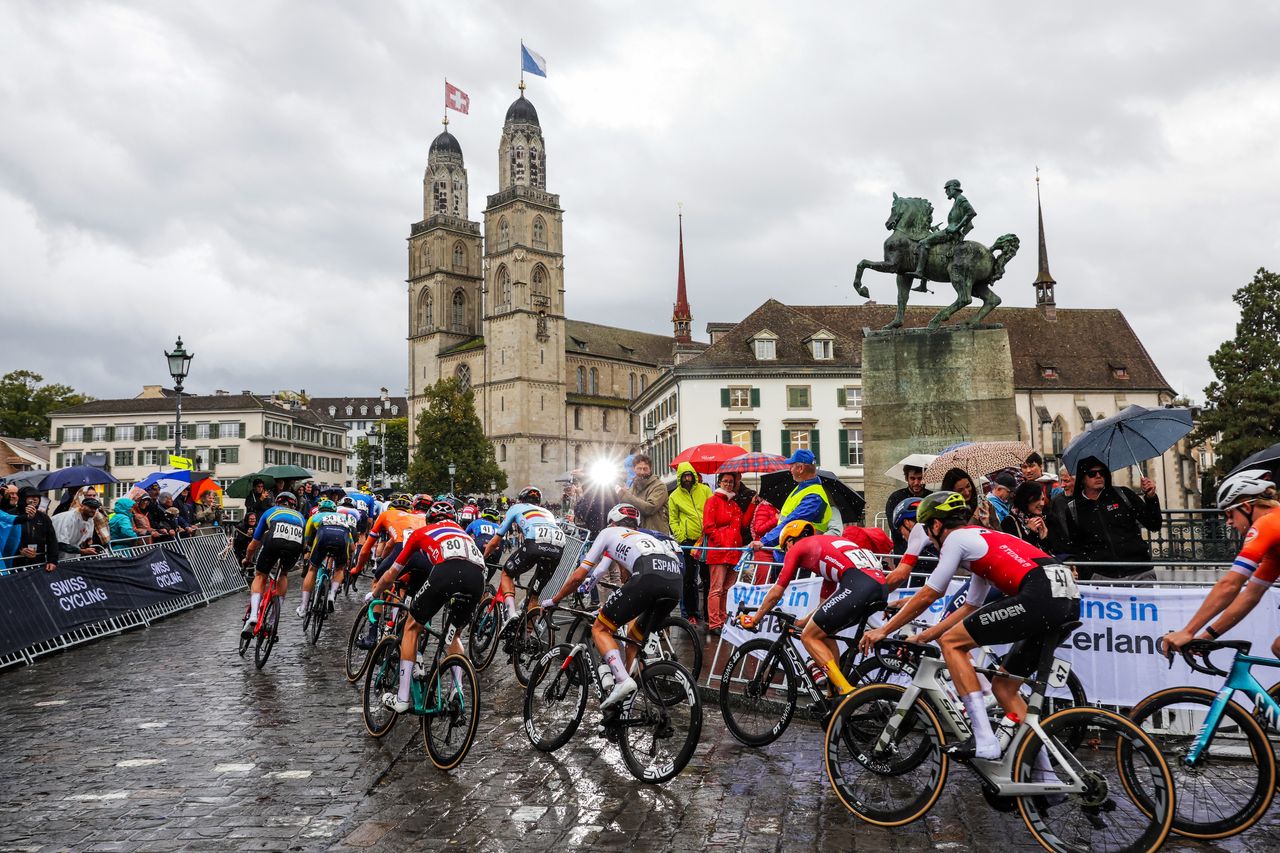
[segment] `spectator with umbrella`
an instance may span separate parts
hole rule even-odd
[[[707,623],[709,633],[719,635],[726,618],[726,599],[728,588],[736,581],[734,568],[742,555],[742,510],[736,501],[738,475],[733,472],[725,472],[718,475],[717,488],[705,502],[702,527],[706,543],[703,558],[709,567],[709,583],[707,595]]]
[[[1080,577],[1084,581],[1096,575],[1109,578],[1124,578],[1131,581],[1156,580],[1155,568],[1150,566],[1108,566],[1107,563],[1148,563],[1153,559],[1150,547],[1141,530],[1160,531],[1162,524],[1161,508],[1154,481],[1144,476],[1140,480],[1141,495],[1126,487],[1113,485],[1111,469],[1096,456],[1086,456],[1078,461],[1076,469],[1077,490],[1066,506],[1067,549],[1076,559]]]
[[[797,449],[787,461],[795,486],[780,508],[778,522],[772,529],[750,544],[753,549],[764,547],[776,549],[782,528],[789,522],[795,520],[806,520],[814,524],[817,534],[825,534],[830,523],[832,514],[830,499],[818,475],[815,455],[809,449]],[[774,561],[781,562],[781,553],[775,550]]]

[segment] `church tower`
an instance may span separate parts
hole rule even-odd
[[[423,393],[440,379],[444,368],[439,355],[466,344],[481,333],[482,307],[482,253],[480,225],[468,219],[468,184],[462,149],[457,139],[448,132],[446,117],[444,130],[431,142],[423,185],[423,220],[413,225],[408,239],[409,357],[409,387],[411,427],[416,421]],[[414,432],[410,430],[410,446],[415,444]]]
[[[1037,166],[1036,181],[1038,225],[1038,273],[1034,283],[1036,294],[1036,306],[1045,318],[1051,322],[1056,322],[1055,282],[1049,270],[1045,232],[1040,197],[1040,180]]]
[[[532,483],[547,491],[552,488],[554,478],[566,470],[565,327],[562,224],[563,216],[558,196],[546,191],[547,156],[537,111],[524,96],[522,83],[520,95],[507,110],[498,150],[499,192],[488,196],[484,217],[484,375],[478,400],[486,433],[494,441],[499,465],[507,472],[512,491]]]

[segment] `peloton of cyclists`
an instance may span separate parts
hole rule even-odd
[[[517,495],[517,503],[510,507],[494,536],[485,544],[483,556],[486,563],[500,547],[506,534],[515,526],[521,532],[521,539],[503,566],[498,594],[504,599],[508,618],[503,630],[518,618],[515,596],[515,581],[531,568],[536,570],[531,587],[531,603],[550,579],[560,561],[567,538],[552,513],[542,506],[542,492],[534,486],[528,486]]]

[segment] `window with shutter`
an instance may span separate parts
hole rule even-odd
[[[731,443],[731,431],[727,430],[722,430],[721,442],[725,444]]]
[[[842,408],[846,406],[847,395],[846,394],[846,388],[842,387],[837,388],[837,405]]]
[[[59,427],[56,431],[56,442],[60,444],[64,442],[65,432],[65,428]],[[58,466],[59,468],[63,467],[59,461]],[[59,458],[61,456],[59,453]]]
[[[731,404],[731,390],[728,388],[721,388],[720,393],[721,407],[728,408]]]
[[[813,453],[815,457],[815,464],[821,464],[821,459],[819,437],[819,432],[817,429],[809,431],[809,448]]]
[[[751,433],[751,452],[762,452],[761,430],[753,430]]]
[[[839,441],[839,464],[842,466],[849,466],[848,430],[840,430],[838,435]]]
[[[783,456],[789,457],[792,453],[791,446],[791,431],[783,429],[781,435],[781,452]]]
[[[750,388],[750,404],[752,408],[756,408],[760,407],[760,388]]]

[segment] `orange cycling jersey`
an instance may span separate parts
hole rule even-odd
[[[1244,544],[1233,564],[1232,571],[1243,575],[1252,582],[1270,586],[1280,577],[1280,506],[1258,519],[1247,531]]]
[[[377,517],[363,545],[356,565],[363,565],[369,558],[375,543],[384,535],[391,542],[405,542],[413,531],[424,526],[427,522],[424,516],[394,508],[389,508]]]

